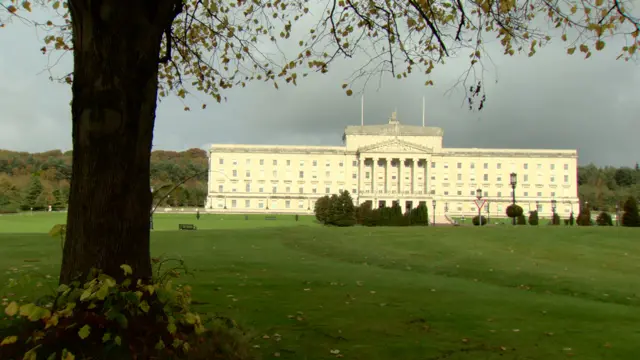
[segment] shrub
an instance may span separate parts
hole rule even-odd
[[[573,212],[571,212],[569,219],[568,219],[570,227],[571,226],[573,226],[575,222],[575,220]]]
[[[487,220],[485,216],[479,216],[477,215],[472,218],[472,222],[474,226],[483,226],[487,224]]]
[[[606,212],[602,211],[598,215],[596,219],[596,222],[598,226],[613,226],[613,223],[611,215]]]
[[[561,220],[560,216],[556,213],[553,213],[551,224],[552,225],[559,225],[561,224]],[[566,219],[567,223],[565,223],[565,226],[568,222]]]
[[[419,206],[411,210],[409,214],[410,218],[410,224],[418,226],[428,226],[429,224],[428,210],[426,204],[420,204]]]
[[[622,225],[628,227],[640,227],[640,215],[638,212],[638,205],[634,197],[629,197],[625,202],[623,206],[624,212],[622,216]]]
[[[520,214],[517,218],[517,225],[527,225],[527,222],[525,216],[522,214]]]
[[[365,224],[365,220],[371,217],[372,209],[372,201],[368,200],[356,207],[356,223],[359,224],[363,225]]]
[[[510,218],[516,218],[522,215],[523,215],[523,208],[518,205],[512,204],[508,206],[506,210],[506,215]]]
[[[127,277],[133,272],[129,265],[121,265],[126,278],[119,284],[114,278],[96,271],[85,282],[75,281],[68,285],[60,285],[54,293],[35,302],[19,304],[15,301],[8,304],[3,312],[10,317],[10,326],[4,329],[2,342],[0,346],[0,359],[73,359],[75,355],[80,359],[158,359],[185,358],[194,350],[195,359],[223,358],[228,359],[248,359],[248,340],[232,321],[214,320],[214,327],[208,330],[204,326],[200,315],[190,310],[191,290],[189,286],[172,286],[172,278],[180,276],[178,270],[173,269],[148,282],[136,281]],[[155,263],[165,263],[156,258]],[[210,339],[219,339],[213,343]]]
[[[340,192],[340,196],[333,195],[330,200],[330,224],[333,225],[343,227],[354,226],[356,223],[356,211],[351,197],[348,191],[345,190]]]
[[[316,201],[314,207],[314,211],[316,219],[322,224],[326,224],[328,220],[329,214],[330,199],[329,196],[323,196]]]
[[[533,210],[535,211],[531,211],[529,216],[528,221],[529,225],[533,225],[535,226],[539,225],[539,219],[537,210]]]
[[[587,208],[582,208],[576,220],[577,225],[582,226],[591,226],[591,217],[590,210]]]

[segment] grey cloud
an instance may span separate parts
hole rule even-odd
[[[640,103],[636,101],[640,72],[637,65],[614,60],[615,52],[610,50],[587,61],[565,55],[563,44],[552,44],[533,57],[504,57],[498,49],[492,52],[496,67],[488,66],[485,81],[488,100],[483,112],[471,112],[461,105],[464,96],[458,88],[449,95],[445,94],[465,68],[466,58],[452,60],[434,71],[435,87],[424,87],[425,77],[417,73],[408,79],[400,81],[386,77],[380,90],[376,79],[365,88],[365,124],[385,123],[395,108],[402,123],[420,125],[422,116],[421,99],[426,96],[426,125],[443,127],[445,134],[445,145],[451,147],[544,148],[578,148],[581,163],[594,162],[600,164],[631,165],[638,160],[638,118]],[[191,112],[184,112],[182,103],[174,98],[164,99],[158,106],[154,143],[154,148],[180,150],[212,143],[292,144],[339,145],[344,126],[360,124],[360,95],[346,97],[342,85],[361,60],[336,62],[328,74],[301,79],[298,87],[281,85],[276,91],[272,84],[252,83],[245,89],[233,89],[226,94],[229,100],[221,105],[209,100],[207,110],[200,110],[198,98],[188,99]],[[0,43],[13,51],[0,53],[0,104],[3,114],[0,120],[0,147],[18,150],[41,151],[53,148],[69,149],[70,145],[69,90],[67,86],[50,83],[46,74],[36,75],[47,63],[37,50],[41,44],[30,29],[11,27],[0,32]]]

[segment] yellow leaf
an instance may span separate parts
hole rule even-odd
[[[90,335],[91,327],[88,325],[84,325],[78,332],[79,337],[84,340],[85,339]]]
[[[15,316],[17,313],[19,309],[18,304],[14,301],[15,302],[11,302],[5,309],[5,314],[9,316]]]
[[[65,349],[65,352],[63,352],[63,360],[75,360],[75,356],[70,352]]]
[[[131,266],[127,265],[128,264],[123,264],[119,267],[124,271],[124,274],[125,276],[130,275],[132,274],[132,270]]]
[[[563,34],[561,38],[562,38],[563,41],[567,41],[567,35],[565,34]]]
[[[33,11],[32,10],[31,7],[31,3],[28,1],[24,1],[22,5],[24,9],[28,11],[29,12]]]
[[[595,3],[597,7],[598,5],[598,7],[603,5],[604,0],[596,0]]]
[[[570,55],[574,54],[574,53],[576,49],[576,47],[572,47],[572,48],[567,49],[567,53]]]
[[[58,1],[54,2],[53,7],[53,9],[58,9],[60,7],[60,3],[61,2]]]
[[[581,52],[586,53],[588,52],[588,47],[586,45],[582,44],[579,48]]]
[[[15,13],[17,12],[17,8],[15,6],[11,5],[10,4],[7,8],[7,10],[11,13]]]
[[[37,360],[37,349],[42,345],[37,345],[37,346],[33,348],[26,353],[24,355],[23,360]]]
[[[605,45],[604,41],[600,40],[599,39],[596,43],[596,47],[595,45],[596,50],[600,51],[600,50],[604,49]]]
[[[9,345],[17,342],[17,336],[8,336],[3,339],[1,343],[0,341],[0,346],[7,345]]]
[[[119,347],[121,344],[121,338],[120,336],[116,336],[114,339],[114,341]]]
[[[139,306],[142,311],[146,313],[149,311],[150,307],[147,301],[142,301]]]
[[[351,96],[353,93],[354,92],[350,89],[346,91],[346,95],[349,96]]]

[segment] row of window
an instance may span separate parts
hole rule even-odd
[[[248,158],[249,159],[245,159],[245,165],[249,167],[252,163],[252,159]],[[278,166],[279,162],[277,159],[273,159],[270,163],[274,166]],[[265,159],[259,159],[258,161],[259,165],[264,166],[265,164]],[[318,160],[312,160],[311,163],[312,166],[317,167],[318,165]],[[329,167],[333,164],[328,159],[325,163],[325,167]],[[238,160],[234,159],[233,158],[232,163],[233,167],[238,165]],[[305,160],[300,160],[298,164],[302,167],[305,166]],[[338,167],[344,167],[344,161],[340,160],[338,163]],[[352,166],[357,167],[358,163],[357,159],[352,161]],[[286,166],[291,166],[292,162],[291,160],[285,160]],[[219,165],[224,165],[224,158],[219,158]]]
[[[568,172],[569,169],[569,164],[563,164],[563,169]],[[526,170],[530,168],[528,163],[524,163],[522,168]],[[475,169],[475,162],[471,162],[469,165],[470,169]],[[544,164],[538,163],[537,168],[538,170],[542,170]],[[458,169],[462,169],[463,163],[458,161],[457,166]],[[483,169],[489,169],[489,163],[483,163]],[[496,169],[502,169],[502,163],[496,163]],[[551,170],[555,170],[556,164],[549,164]],[[436,168],[436,162],[431,162],[431,168]],[[449,168],[448,163],[443,163],[443,168]]]
[[[267,206],[264,200],[258,200],[258,208],[263,209],[268,206],[272,209],[279,209],[279,204],[277,200],[271,200]],[[231,200],[229,204],[231,208],[239,208],[239,201],[235,199]],[[284,200],[284,208],[288,209],[292,208],[292,200]],[[244,208],[252,208],[252,200],[246,199],[248,200],[244,200]],[[299,200],[297,203],[297,208],[301,209],[305,208],[305,201]],[[219,208],[223,208],[227,205],[225,201],[218,201],[217,206]]]
[[[245,178],[251,178],[252,174],[250,170],[245,170]],[[232,173],[232,177],[238,177],[239,171],[233,168]],[[278,174],[279,174],[277,170],[272,170],[272,178],[278,178]],[[298,171],[298,178],[304,178],[306,172],[302,171]],[[291,178],[293,174],[291,171],[286,171],[286,178]],[[329,171],[325,171],[325,177],[330,178],[332,173]],[[318,176],[317,172],[313,172],[311,177],[315,180]],[[260,170],[260,178],[264,178],[265,174],[264,170]],[[353,180],[357,178],[357,173],[353,173],[352,176]],[[340,171],[340,178],[344,177],[344,171]]]
[[[525,183],[529,182],[529,174],[524,174],[521,181]],[[556,183],[556,176],[552,174],[549,178],[550,183]],[[504,180],[501,175],[496,176],[496,183],[500,183]],[[489,174],[483,174],[483,181],[488,183],[489,179]],[[570,179],[569,175],[563,175],[564,183],[569,183],[569,179]],[[537,175],[537,183],[541,184],[543,183],[542,179],[542,175]],[[470,175],[469,179],[472,183],[476,181],[475,175]],[[462,174],[457,174],[457,181],[463,181]],[[444,175],[443,181],[449,181],[448,175]],[[436,180],[436,176],[432,175],[430,180]]]
[[[245,192],[250,194],[251,190],[251,183],[246,183],[245,186]],[[325,187],[325,194],[329,194],[333,193],[331,187]],[[224,185],[220,184],[218,187],[219,194],[224,192]],[[279,193],[277,185],[271,188],[273,194]],[[291,191],[291,187],[287,186],[285,189],[284,194],[288,194],[292,193]],[[304,187],[298,187],[298,194],[304,194]],[[260,186],[258,189],[258,193],[265,193],[265,188]],[[316,186],[312,186],[312,193],[318,193],[318,189]],[[237,192],[237,188],[232,188],[230,192]],[[352,191],[353,194],[357,193],[357,189],[353,188]],[[339,192],[344,189],[340,188]]]

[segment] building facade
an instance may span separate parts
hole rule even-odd
[[[322,196],[348,189],[357,205],[370,200],[374,208],[398,202],[404,210],[416,207],[422,202],[429,206],[430,218],[435,213],[437,223],[453,217],[478,215],[477,189],[482,189],[482,215],[493,217],[504,217],[506,208],[512,201],[511,173],[517,173],[516,202],[527,212],[538,208],[540,216],[547,217],[552,215],[552,200],[556,205],[556,211],[563,219],[578,210],[577,168],[577,150],[548,150],[443,148],[443,130],[439,128],[407,125],[400,124],[394,113],[385,125],[347,126],[344,133],[345,146],[304,146],[212,145],[210,150],[208,196],[205,206],[208,211],[235,213],[281,213],[302,214],[313,213],[315,201]]]

